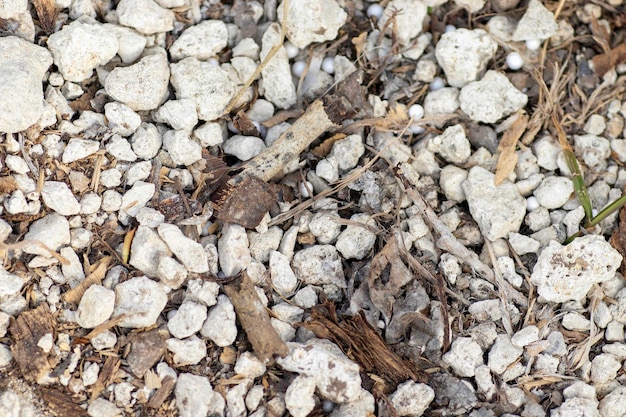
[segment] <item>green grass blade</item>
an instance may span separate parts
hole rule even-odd
[[[586,188],[581,170],[573,151],[570,149],[562,148],[566,161],[567,165],[571,173],[574,187],[577,197],[584,210],[586,218],[589,222],[593,218],[591,201]]]
[[[589,224],[585,228],[593,227],[600,223],[610,215],[621,208],[626,202],[626,194],[624,194],[617,200],[616,200],[607,206],[587,223]]]

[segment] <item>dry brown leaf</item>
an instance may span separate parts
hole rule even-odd
[[[626,62],[626,43],[620,43],[617,47],[612,49],[607,53],[597,55],[593,57],[592,61],[594,65],[594,70],[598,76],[603,76],[609,71],[617,65]]]
[[[110,255],[100,260],[96,269],[83,280],[79,285],[67,292],[64,296],[64,300],[69,303],[78,304],[84,293],[91,285],[100,284],[106,273],[108,267],[112,259]]]
[[[342,133],[338,133],[325,140],[319,145],[312,149],[311,152],[316,155],[322,157],[326,157],[330,152],[334,143],[346,137],[346,135]]]
[[[515,151],[519,140],[526,129],[529,119],[526,114],[518,114],[518,116],[514,123],[504,133],[498,147],[499,156],[496,170],[494,183],[497,185],[501,184],[514,170],[518,159],[518,155]]]

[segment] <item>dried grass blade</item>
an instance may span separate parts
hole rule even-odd
[[[516,119],[510,127],[504,133],[498,147],[499,156],[496,168],[494,184],[497,185],[501,184],[514,171],[518,158],[518,156],[515,151],[519,140],[525,131],[529,121],[528,115],[523,114],[518,114]]]

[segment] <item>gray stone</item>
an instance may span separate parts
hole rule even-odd
[[[440,156],[448,162],[458,165],[464,164],[471,155],[471,145],[469,141],[466,137],[464,129],[460,124],[448,127],[442,134],[431,139],[428,143],[428,150],[438,153]]]
[[[223,415],[225,403],[221,395],[213,391],[212,387],[207,377],[195,375],[188,373],[181,373],[178,377],[174,393],[176,400],[176,404],[180,417],[204,417],[210,415]]]
[[[222,235],[218,242],[219,261],[222,270],[226,276],[232,276],[244,269],[249,265],[252,260],[249,248],[249,243],[245,228],[241,226],[233,224],[226,224],[222,230]]]
[[[470,170],[467,180],[462,184],[472,216],[477,223],[485,237],[491,241],[508,236],[508,232],[517,232],[523,221],[526,212],[525,201],[513,183],[506,181],[496,187],[494,183],[494,175],[480,166],[475,166]]]
[[[335,247],[330,245],[318,245],[302,250],[296,253],[293,260],[293,268],[298,278],[306,284],[315,285],[334,284],[341,288],[345,288],[346,284],[341,261]]]
[[[458,337],[452,344],[450,350],[444,354],[442,358],[444,363],[451,367],[458,377],[473,377],[475,374],[475,368],[478,366],[483,364],[483,352],[480,346],[469,337]]]
[[[411,380],[399,385],[394,393],[390,394],[390,400],[395,409],[398,416],[413,416],[420,417],[426,410],[435,397],[435,393],[432,388],[425,384],[413,382]]]
[[[363,213],[358,213],[351,216],[350,220],[354,222],[362,223],[364,226],[352,225],[348,225],[344,231],[338,236],[335,246],[345,259],[355,259],[359,260],[365,258],[373,247],[376,240],[376,234],[367,228],[367,226],[376,227],[376,222],[370,219],[370,215]]]
[[[497,338],[489,352],[488,357],[488,367],[495,373],[501,375],[506,369],[510,365],[518,359],[523,354],[523,348],[517,346],[512,344],[510,335],[502,334],[497,336]]]
[[[131,254],[129,264],[141,271],[145,274],[152,277],[158,276],[158,267],[161,258],[169,257],[170,253],[169,249],[165,242],[161,240],[157,233],[148,227],[140,225],[135,233],[131,247]]]
[[[544,40],[549,38],[556,34],[558,28],[556,20],[553,14],[543,6],[542,2],[538,0],[530,0],[526,11],[519,22],[512,36],[512,41]]]

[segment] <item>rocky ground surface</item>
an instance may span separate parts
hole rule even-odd
[[[622,416],[626,409],[625,342],[626,300],[621,264],[626,243],[617,212],[564,246],[565,238],[579,231],[585,218],[563,150],[568,142],[582,167],[592,205],[596,212],[622,195],[626,179],[624,26],[626,11],[623,1],[401,0],[374,2],[359,0],[221,0],[36,0],[0,2],[0,255],[0,415],[8,417],[45,416],[437,416]]]

